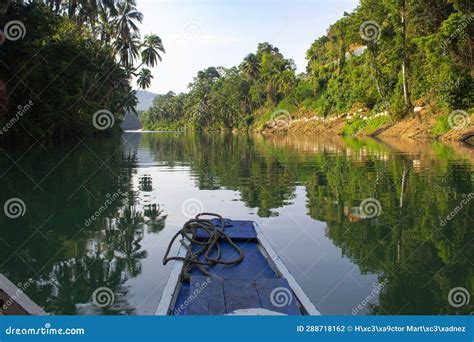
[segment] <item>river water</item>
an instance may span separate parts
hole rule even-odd
[[[325,315],[410,314],[468,314],[474,311],[473,304],[461,302],[454,294],[462,287],[468,295],[474,293],[474,221],[473,172],[474,150],[462,145],[444,145],[437,142],[417,143],[321,137],[308,138],[272,137],[233,134],[124,133],[120,138],[92,139],[54,145],[36,142],[28,146],[4,146],[0,152],[0,203],[5,208],[0,214],[0,271],[49,313],[75,315],[154,314],[171,267],[162,265],[163,253],[170,239],[188,218],[201,210],[219,213],[229,218],[254,220],[259,223],[268,239],[315,306]],[[94,291],[107,287],[113,294],[113,303],[105,307],[93,303]]]

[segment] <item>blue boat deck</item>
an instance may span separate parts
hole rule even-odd
[[[189,280],[181,283],[174,307],[170,309],[172,315],[220,315],[231,314],[237,310],[254,309],[264,309],[287,315],[302,315],[301,306],[293,292],[287,280],[276,273],[263,253],[252,221],[234,221],[226,220],[225,232],[244,253],[244,259],[239,264],[230,266],[217,265],[207,268],[214,276],[207,276],[200,271],[198,267],[194,266]],[[238,257],[238,253],[227,241],[220,241],[221,253],[221,260],[230,260]],[[193,237],[198,240],[207,238],[207,233],[203,230],[198,230]],[[200,247],[192,245],[193,250]],[[217,220],[216,224],[220,225]]]

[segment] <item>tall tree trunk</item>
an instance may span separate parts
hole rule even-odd
[[[402,41],[402,48],[403,52],[402,63],[403,90],[404,100],[406,108],[411,107],[410,94],[409,90],[408,75],[408,63],[407,42],[406,44],[407,36],[407,21],[406,0],[400,0],[401,19]]]
[[[371,65],[374,71],[374,77],[376,85],[376,88],[379,95],[383,102],[385,103],[387,102],[386,95],[383,84],[382,83],[382,73],[379,66],[377,59],[377,45],[372,42],[371,41],[368,45],[369,54],[371,62]]]

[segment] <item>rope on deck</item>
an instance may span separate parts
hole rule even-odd
[[[195,265],[205,275],[220,278],[209,270],[209,267],[217,265],[229,266],[238,264],[243,260],[244,256],[242,249],[238,247],[235,243],[225,232],[225,223],[223,217],[217,214],[211,213],[200,213],[195,218],[186,222],[182,228],[172,238],[163,258],[163,264],[165,265],[172,260],[179,260],[184,262],[183,273],[182,273],[184,280],[189,280],[192,269]],[[227,241],[237,252],[239,256],[232,260],[222,260],[221,253],[220,241]],[[171,249],[176,239],[181,236],[180,243],[186,248],[187,252],[186,258],[177,256],[171,257],[169,255]],[[198,229],[204,230],[209,236],[205,239],[195,239],[195,234]],[[202,216],[211,216],[220,219],[220,229],[209,219],[203,219]],[[193,252],[192,245],[199,246]],[[198,260],[204,254],[204,261]]]

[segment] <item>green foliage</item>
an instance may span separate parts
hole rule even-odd
[[[366,120],[359,118],[356,119],[347,123],[343,130],[343,134],[347,136],[358,135],[356,134],[364,133],[364,135],[370,135],[376,132],[377,130],[386,125],[390,122],[390,116],[381,116],[374,118],[369,118]]]
[[[359,119],[356,119],[356,120],[349,122],[347,122],[343,130],[343,134],[347,136],[351,136],[355,135],[359,132],[363,130],[366,124],[363,120]]]
[[[348,112],[357,103],[375,113],[389,110],[391,118],[399,120],[411,112],[412,104],[427,97],[433,99],[431,104],[442,109],[466,109],[472,107],[474,98],[474,83],[472,79],[472,54],[473,20],[472,5],[464,0],[449,2],[442,0],[417,1],[413,0],[397,1],[361,0],[358,8],[351,13],[347,13],[327,29],[327,34],[316,39],[307,51],[307,74],[296,75],[293,61],[284,57],[277,48],[268,43],[259,44],[256,51],[246,56],[240,65],[231,69],[211,68],[201,71],[191,84],[189,94],[179,96],[185,104],[175,120],[187,122],[199,113],[198,127],[207,129],[262,128],[275,110],[283,109],[293,113],[312,111],[319,115],[326,116]],[[372,133],[387,123],[387,117],[365,122],[351,122],[344,130],[345,134]],[[376,40],[371,40],[369,36],[360,33],[366,22],[372,23]],[[166,118],[155,115],[160,109],[152,108],[149,115],[153,122],[161,121],[169,125]],[[402,65],[406,65],[406,73],[402,71]],[[213,77],[205,77],[212,70]],[[406,26],[402,25],[402,16],[405,20]]]
[[[441,115],[436,118],[436,122],[432,129],[432,134],[436,136],[442,135],[443,134],[447,132],[451,129],[449,125],[448,119],[448,115]]]
[[[82,136],[101,132],[94,126],[93,118],[96,112],[105,110],[112,112],[114,124],[111,129],[117,129],[125,111],[134,111],[137,104],[136,92],[131,85],[133,77],[136,76],[138,85],[143,88],[150,86],[152,78],[151,71],[141,66],[155,66],[161,58],[160,53],[165,52],[160,38],[155,35],[148,35],[141,43],[137,24],[144,17],[136,8],[135,0],[115,2],[97,0],[89,2],[65,2],[62,6],[54,5],[49,0],[46,5],[40,1],[30,2],[13,2],[1,21],[17,20],[25,24],[27,32],[24,38],[14,41],[5,41],[0,49],[0,60],[9,67],[0,69],[0,112],[0,126],[16,121],[9,128],[8,132],[1,134],[1,138],[8,139],[36,137],[36,139],[51,136]],[[32,102],[28,110],[27,119],[23,118],[17,124],[18,108]],[[140,62],[139,66],[135,66],[136,61]]]
[[[294,62],[284,58],[277,48],[268,43],[262,43],[258,45],[256,53],[247,56],[239,67],[233,67],[228,69],[221,67],[212,67],[199,71],[197,75],[189,85],[189,93],[177,95],[173,93],[158,96],[152,108],[141,115],[145,128],[160,127],[172,127],[177,121],[182,128],[207,129],[247,129],[254,125],[259,125],[263,122],[260,114],[263,108],[269,119],[274,109],[297,110],[296,100],[293,95],[294,91],[300,81],[296,76]]]
[[[373,0],[362,0],[360,6],[352,13],[345,16],[329,28],[327,35],[317,39],[307,52],[308,65],[307,69],[315,87],[319,111],[326,115],[347,110],[354,102],[360,102],[370,109],[384,108],[385,103],[389,103],[391,112],[398,118],[404,116],[407,110],[402,91],[403,79],[401,68],[403,57],[403,38],[400,34],[400,3],[395,1],[382,2]],[[470,52],[472,44],[472,12],[461,12],[460,8],[468,8],[458,3],[456,7],[442,0],[419,1],[407,0],[407,35],[406,42],[409,65],[408,72],[408,82],[412,102],[429,94],[434,94],[439,106],[453,108],[471,108],[474,97],[472,77],[470,73],[472,69],[472,57]],[[369,19],[377,24],[378,37],[376,41],[365,41],[359,34],[359,27]],[[361,44],[366,46],[365,52],[361,53]],[[436,14],[431,10],[437,8]]]
[[[364,131],[367,135],[371,135],[372,134],[382,127],[386,125],[390,122],[390,117],[386,116],[381,116],[383,117],[379,117],[372,119],[367,120],[367,124],[364,129]]]

